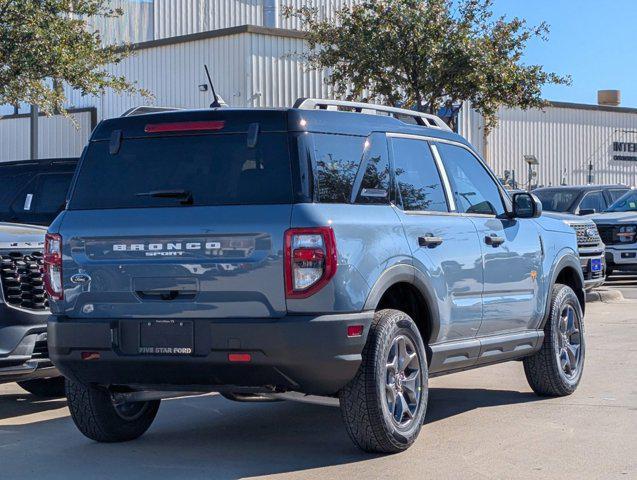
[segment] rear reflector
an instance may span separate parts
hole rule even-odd
[[[351,338],[352,337],[361,337],[363,334],[364,330],[364,326],[362,325],[351,325],[347,327],[347,336]]]
[[[101,356],[99,352],[81,352],[81,356],[82,360],[98,360],[102,357]]]
[[[177,132],[190,131],[213,131],[222,130],[225,126],[225,121],[190,121],[188,122],[176,122],[170,123],[148,124],[145,127],[145,133]]]
[[[251,361],[251,355],[248,353],[232,353],[228,354],[228,360],[231,362],[246,363]]]

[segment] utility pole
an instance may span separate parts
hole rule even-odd
[[[31,105],[30,116],[30,160],[37,160],[39,155],[38,150],[38,130],[39,110],[36,105]]]

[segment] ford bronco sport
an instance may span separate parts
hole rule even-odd
[[[53,305],[48,329],[51,358],[68,379],[67,394],[72,418],[83,435],[100,442],[128,441],[142,435],[152,423],[162,399],[188,392],[218,392],[238,400],[271,398],[286,393],[339,398],[347,433],[360,448],[374,452],[398,452],[411,446],[421,429],[427,405],[429,377],[510,360],[522,360],[527,380],[538,395],[570,395],[581,380],[585,352],[583,280],[575,232],[562,221],[541,217],[541,204],[528,192],[509,197],[472,147],[434,116],[372,105],[305,99],[288,109],[219,109],[171,112],[105,120],[96,128],[79,166],[67,207],[48,230],[45,255],[47,286]]]

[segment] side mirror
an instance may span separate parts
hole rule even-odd
[[[512,198],[513,208],[513,218],[537,218],[541,216],[542,212],[542,204],[538,198],[531,193],[523,192],[521,193],[515,193]]]
[[[579,211],[579,215],[581,216],[588,215],[596,214],[597,213],[596,209],[580,209]]]

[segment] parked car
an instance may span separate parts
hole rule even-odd
[[[25,161],[0,163],[0,361],[0,383],[17,381],[21,387],[34,394],[44,396],[62,396],[64,392],[64,381],[49,359],[47,345],[46,322],[49,311],[43,283],[43,251],[46,228],[63,208],[70,182],[78,159],[57,159],[55,160]]]
[[[585,290],[589,291],[604,284],[606,275],[606,247],[603,242],[595,222],[589,218],[584,218],[575,215],[555,212],[544,212],[544,216],[561,220],[575,230],[577,237],[578,248],[585,284]]]
[[[613,204],[603,213],[592,217],[596,223],[602,238],[607,247],[606,252],[607,274],[611,275],[614,271],[637,271],[637,190],[630,190]]]
[[[214,390],[239,401],[322,396],[338,398],[347,430],[354,443],[368,452],[397,452],[407,448],[416,440],[426,413],[429,377],[510,360],[522,360],[528,382],[538,395],[559,396],[572,394],[580,383],[585,354],[583,329],[584,285],[575,232],[561,220],[541,217],[541,204],[531,193],[519,193],[510,198],[472,147],[435,116],[365,104],[304,99],[290,109],[219,109],[153,114],[107,120],[99,124],[82,159],[67,207],[48,229],[45,255],[47,288],[52,300],[48,344],[53,362],[67,378],[67,396],[73,420],[83,435],[100,442],[126,441],[141,436],[153,422],[162,398]]]
[[[582,185],[576,186],[542,187],[532,191],[539,198],[542,203],[544,211],[567,213],[575,215],[588,215],[604,211],[614,202],[628,191],[630,187],[622,185]]]

